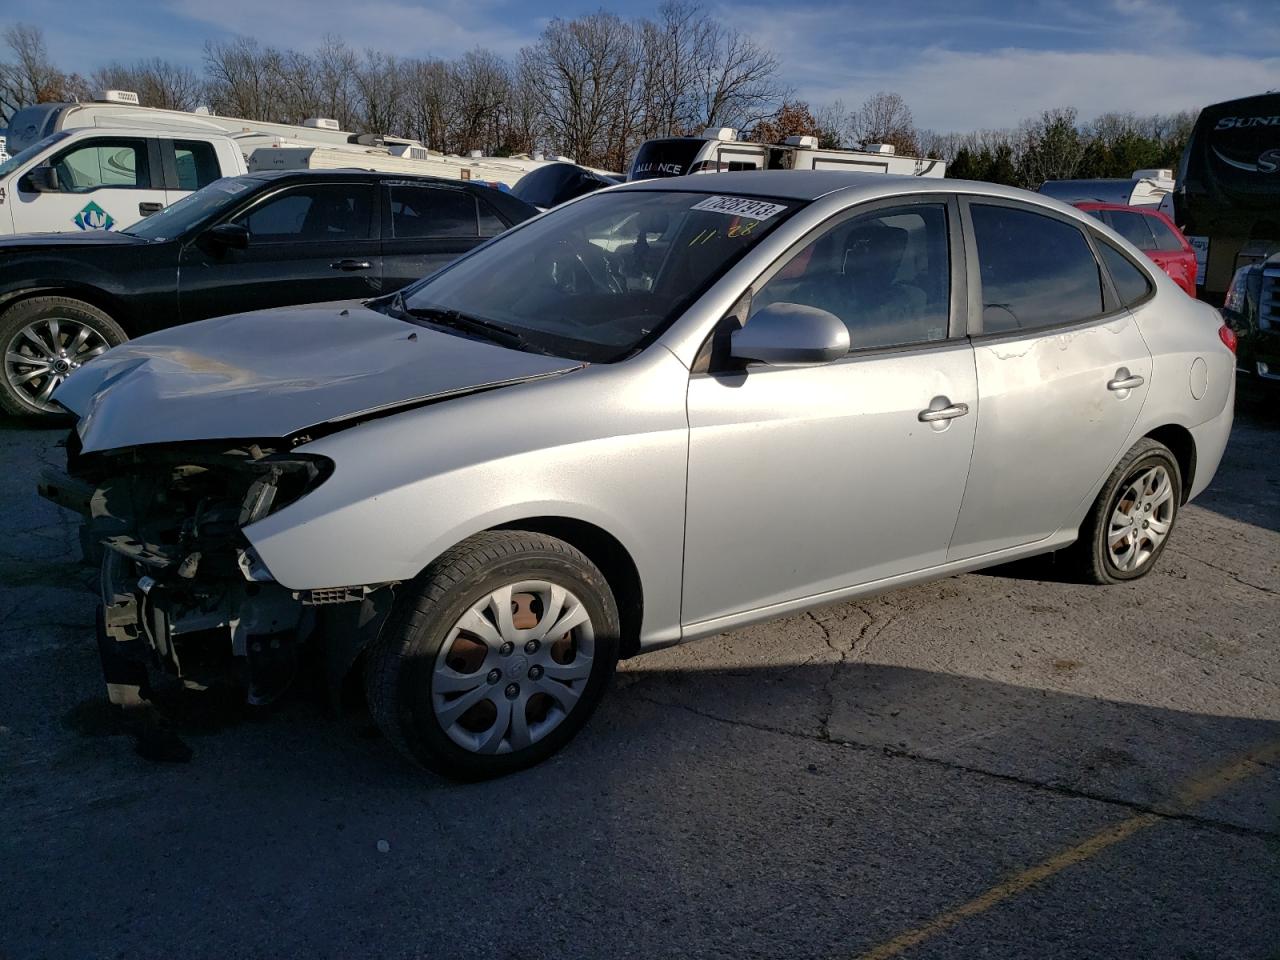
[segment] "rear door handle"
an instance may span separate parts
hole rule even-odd
[[[347,271],[352,271],[367,270],[372,268],[372,263],[366,260],[344,259],[330,264],[332,269]]]
[[[145,217],[160,211],[163,207],[163,204],[159,202],[139,202],[138,209],[140,214]]]
[[[1131,390],[1143,385],[1145,381],[1141,375],[1131,375],[1127,368],[1122,367],[1116,371],[1115,377],[1107,382],[1107,388],[1114,392]]]
[[[945,421],[964,416],[969,412],[969,406],[965,403],[955,403],[937,409],[931,408],[920,411],[918,415],[919,421],[928,423],[930,422]]]

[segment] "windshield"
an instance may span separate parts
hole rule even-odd
[[[193,227],[211,218],[235,201],[244,191],[261,182],[249,177],[234,177],[220,179],[182,198],[160,211],[121,231],[147,240],[160,241],[172,239],[184,234]]]
[[[579,200],[500,237],[467,258],[413,286],[383,308],[392,313],[401,308],[428,321],[451,312],[504,331],[536,350],[595,363],[621,360],[657,337],[694,299],[798,207],[799,203],[694,193],[631,190],[602,193]]]
[[[46,149],[69,136],[68,132],[63,131],[51,135],[26,148],[12,156],[0,165],[0,177],[6,176],[17,170]]]

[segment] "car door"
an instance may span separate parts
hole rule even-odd
[[[382,242],[385,283],[388,292],[435,272],[490,237],[502,232],[507,226],[488,205],[479,200],[475,193],[463,187],[427,186],[411,181],[392,181],[383,185],[384,215],[388,228]]]
[[[956,204],[936,195],[860,207],[829,222],[761,278],[739,313],[749,316],[770,303],[799,303],[831,311],[849,326],[852,348],[845,358],[824,365],[792,368],[753,364],[742,368],[712,356],[690,379],[687,404],[690,429],[683,620],[689,626],[942,564],[962,499],[973,441],[977,393],[972,348],[963,335],[966,280]]]
[[[1100,267],[1091,239],[1074,219],[1040,207],[976,196],[962,201],[969,247],[972,331],[979,393],[973,462],[948,559],[959,560],[1042,540],[1079,518],[1082,500],[1093,492],[1118,458],[1147,396],[1152,366],[1150,354],[1137,326]]]
[[[81,138],[51,156],[48,164],[57,174],[58,188],[57,192],[36,192],[25,175],[18,179],[12,209],[15,233],[40,232],[110,230],[123,229],[163,206],[166,198],[160,173],[158,141],[153,138],[103,135]]]
[[[231,214],[227,221],[246,227],[250,235],[247,250],[224,249],[194,240],[184,249],[179,284],[183,321],[225,314],[296,304],[372,297],[382,293],[382,272],[375,186],[371,181],[310,181],[288,185],[251,200],[249,206]]]

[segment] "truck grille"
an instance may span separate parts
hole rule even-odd
[[[1273,261],[1264,264],[1258,309],[1258,323],[1260,329],[1273,329],[1280,330],[1280,262]]]

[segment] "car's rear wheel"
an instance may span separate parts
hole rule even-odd
[[[3,376],[0,380],[0,410],[16,416],[48,416],[65,412],[50,400],[53,391],[72,372],[110,348],[128,339],[124,330],[106,314],[90,304],[67,297],[45,296],[22,300],[0,314],[0,342],[4,349]]]
[[[618,653],[619,620],[615,600],[602,573],[584,554],[559,539],[525,531],[494,531],[473,537],[449,551],[402,591],[390,621],[367,657],[365,679],[370,711],[385,736],[409,757],[446,776],[471,780],[499,776],[539,762],[567,743],[588,720],[615,670]]]
[[[1096,583],[1109,584],[1134,580],[1147,574],[1166,547],[1182,502],[1182,479],[1177,460],[1168,448],[1154,440],[1143,438],[1126,454],[1104,485],[1081,529],[1079,539],[1069,553],[1082,578]]]

